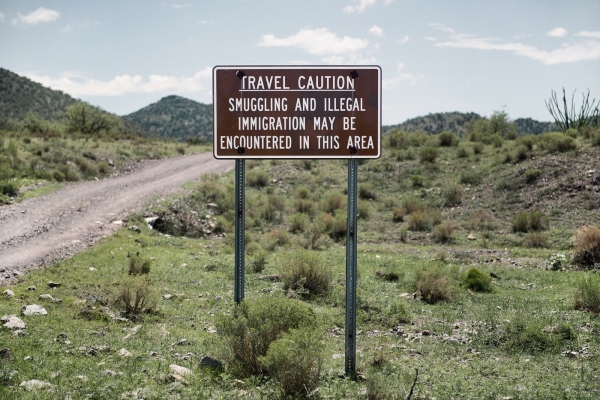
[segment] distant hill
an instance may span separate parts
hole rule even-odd
[[[461,137],[465,137],[467,133],[467,126],[470,121],[482,118],[479,114],[473,113],[447,112],[445,113],[436,113],[410,119],[400,124],[384,126],[383,129],[384,134],[392,130],[397,129],[407,132],[424,132],[430,134],[438,134],[444,131],[450,131]],[[520,135],[534,134],[535,135],[547,132],[556,131],[557,127],[553,122],[542,122],[529,118],[518,118],[513,121],[515,128]]]
[[[518,118],[513,121],[515,125],[517,131],[520,135],[524,135],[531,134],[536,135],[547,132],[557,131],[558,129],[554,122],[542,122],[528,118]]]
[[[467,133],[466,126],[471,120],[481,118],[481,116],[475,113],[447,112],[445,113],[436,113],[410,119],[398,125],[385,126],[383,130],[385,133],[394,129],[398,129],[407,132],[424,132],[430,134],[437,134],[446,131],[450,131],[463,138]]]
[[[177,140],[184,140],[194,138],[201,138],[208,141],[212,141],[213,133],[213,109],[211,104],[204,104],[178,96],[172,95],[162,98],[157,102],[149,105],[135,112],[123,117],[126,121],[133,122],[147,130],[161,137]]]
[[[4,68],[0,68],[0,120],[5,119],[23,120],[29,112],[33,112],[45,120],[58,121],[62,120],[64,110],[70,105],[78,102],[78,100],[60,91],[47,88],[25,77],[20,76]]]

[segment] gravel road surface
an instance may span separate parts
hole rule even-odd
[[[209,173],[226,173],[234,168],[234,161],[215,160],[210,152],[158,160],[140,162],[129,167],[115,176],[105,179],[68,185],[55,192],[8,206],[0,206],[0,286],[5,286],[29,269],[46,266],[56,260],[64,259],[82,250],[114,232],[119,226],[113,223],[142,208],[145,202],[156,196],[174,193],[184,184],[193,181],[199,180],[202,175]]]

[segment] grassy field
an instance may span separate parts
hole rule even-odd
[[[27,325],[20,337],[6,329],[0,330],[1,347],[10,349],[10,356],[0,360],[0,398],[281,398],[289,380],[305,382],[304,396],[327,399],[406,399],[418,373],[412,399],[592,399],[600,397],[600,320],[575,301],[584,286],[600,304],[600,283],[595,265],[579,266],[573,237],[585,226],[598,225],[600,152],[594,135],[524,137],[514,140],[467,141],[431,136],[396,132],[387,139],[383,158],[359,163],[359,204],[357,381],[344,377],[346,161],[247,161],[247,235],[246,300],[250,314],[244,320],[233,302],[233,175],[208,177],[177,198],[153,200],[142,214],[131,216],[125,227],[87,252],[27,275],[11,288],[15,297],[0,297],[0,315],[19,314],[23,305],[42,304],[49,313],[44,316],[20,316]],[[310,317],[296,317],[310,325],[310,332],[294,330],[270,348],[268,357],[259,359],[259,373],[241,370],[231,350],[232,337],[227,335],[261,315],[269,324],[268,306],[275,315],[281,307],[308,312]],[[18,384],[36,378],[52,385],[29,392]],[[200,366],[204,356],[223,362],[222,368],[213,369]],[[147,228],[142,216],[160,216],[159,230]],[[289,276],[303,267],[315,273],[290,281]],[[247,344],[264,341],[262,335],[249,335]],[[190,373],[176,373],[172,364],[190,369]],[[40,294],[49,294],[61,302],[39,299]],[[301,365],[315,366],[303,377]],[[51,290],[50,281],[62,284]],[[284,372],[299,372],[292,379]],[[146,303],[135,305],[136,296]]]

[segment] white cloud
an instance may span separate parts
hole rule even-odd
[[[60,17],[60,13],[56,11],[42,7],[39,7],[38,9],[28,14],[24,15],[18,13],[16,18],[12,20],[12,25],[36,25],[42,22],[50,22],[56,20]]]
[[[212,70],[209,66],[189,77],[183,76],[179,77],[156,75],[151,75],[146,79],[140,75],[119,75],[108,81],[87,78],[83,73],[65,71],[61,77],[55,78],[35,73],[25,73],[24,75],[33,80],[53,89],[61,90],[73,96],[117,96],[129,93],[158,93],[162,92],[177,93],[185,93],[205,91],[212,86]]]
[[[4,20],[4,14],[2,13],[0,13],[0,22],[3,22]]]
[[[600,31],[591,31],[593,32],[587,31],[582,31],[578,33],[574,36],[590,38],[595,39],[600,39]]]
[[[408,73],[401,71],[405,68],[403,63],[398,63],[397,66],[396,76],[392,78],[387,79],[383,79],[382,84],[384,88],[389,89],[394,88],[400,86],[404,82],[409,82],[412,84],[417,84],[419,80],[425,77],[422,75],[416,75]]]
[[[438,30],[439,30],[454,34],[455,33],[454,29],[446,27],[446,26],[440,23],[428,23],[428,26],[430,26]]]
[[[356,5],[350,5],[343,8],[343,12],[344,11],[348,13],[359,12],[364,12],[367,7],[375,4],[377,0],[354,0],[354,3],[359,3]]]
[[[438,39],[434,37],[427,36],[423,38],[424,40],[429,41],[438,41]]]
[[[550,65],[600,59],[600,41],[589,39],[578,42],[564,44],[560,47],[550,51],[542,50],[530,45],[523,44],[519,42],[515,43],[498,43],[498,40],[494,38],[486,38],[471,34],[452,34],[447,41],[435,44],[435,46],[486,50],[508,51],[516,55],[523,56],[538,61],[546,65]],[[587,35],[588,38],[595,38],[594,33]]]
[[[185,3],[187,4],[175,4],[171,6],[175,9],[180,9],[192,7],[190,3]]]
[[[547,36],[556,37],[564,37],[568,35],[568,33],[566,29],[562,27],[559,27],[555,28],[546,33]]]
[[[271,34],[263,35],[257,46],[266,47],[288,47],[300,49],[310,54],[323,57],[324,61],[330,63],[345,63],[349,60],[363,60],[359,54],[366,49],[369,44],[368,40],[346,36],[341,37],[330,31],[326,28],[313,29],[309,27],[302,29],[296,33],[286,38],[278,38]]]
[[[402,45],[408,42],[409,42],[409,36],[407,35],[405,35],[402,39],[397,42]]]
[[[196,22],[198,23],[196,24],[203,25],[207,25],[212,24],[215,22],[212,20],[201,20]]]
[[[394,0],[385,0],[385,5],[387,5],[391,4]]]
[[[374,25],[369,29],[369,33],[377,37],[382,37],[384,36],[383,31],[384,30],[376,25]]]

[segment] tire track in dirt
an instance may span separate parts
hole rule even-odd
[[[141,209],[144,203],[156,196],[174,193],[185,183],[199,180],[202,175],[209,173],[224,173],[233,169],[234,165],[233,161],[215,160],[210,152],[159,160],[145,161],[137,165],[133,172],[100,180],[67,185],[54,193],[26,200],[18,204],[0,207],[0,285],[4,286],[31,268],[43,267],[53,262],[70,256],[108,236],[118,228],[113,222]]]

